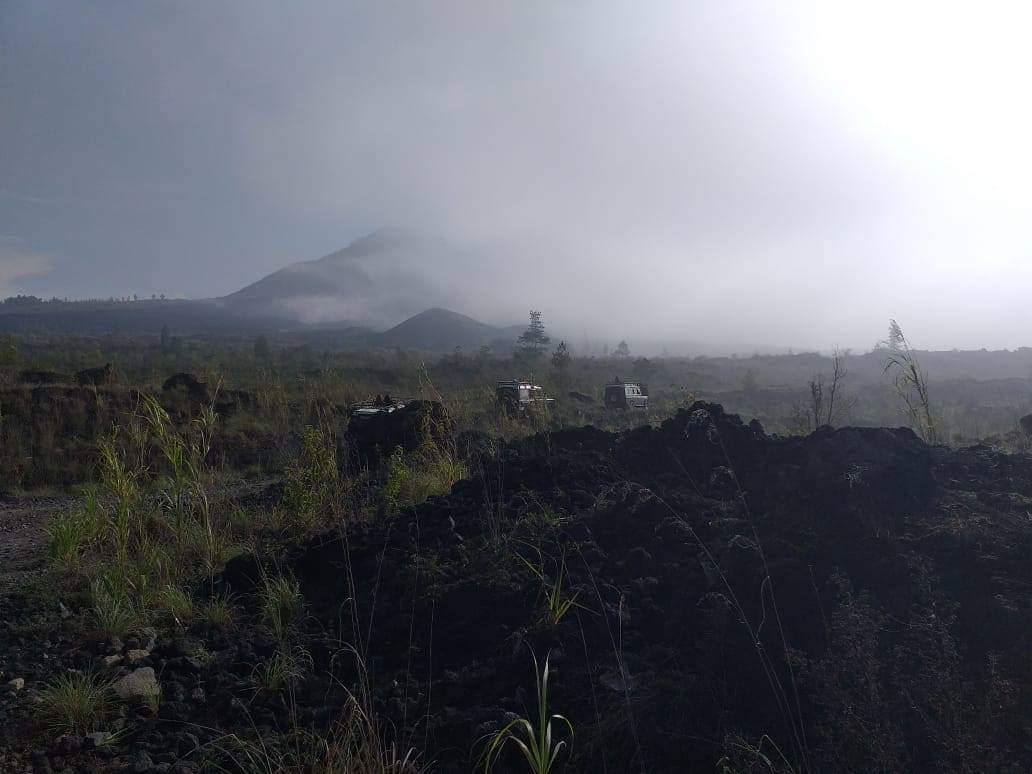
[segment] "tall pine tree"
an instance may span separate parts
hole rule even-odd
[[[530,320],[528,327],[517,340],[516,350],[519,357],[528,360],[537,360],[548,347],[550,339],[545,333],[545,327],[541,319],[541,311],[532,310],[529,314]]]

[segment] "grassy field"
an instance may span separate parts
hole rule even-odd
[[[141,395],[157,395],[175,423],[184,422],[199,406],[180,390],[162,391],[162,385],[173,373],[186,372],[205,384],[208,400],[222,396],[228,405],[213,435],[217,455],[227,467],[247,472],[283,470],[285,450],[295,448],[304,426],[316,425],[334,440],[343,432],[352,405],[378,395],[443,400],[460,430],[478,430],[494,437],[510,437],[539,429],[590,424],[613,430],[661,420],[696,399],[712,400],[778,434],[806,433],[830,419],[832,425],[895,426],[912,424],[885,367],[885,351],[843,356],[844,371],[834,416],[815,419],[810,382],[831,380],[834,360],[817,354],[715,358],[573,357],[565,367],[555,368],[548,353],[530,362],[485,351],[437,356],[399,350],[377,351],[336,346],[330,333],[290,334],[254,337],[224,336],[171,337],[164,345],[152,336],[39,334],[5,337],[0,348],[0,485],[19,492],[69,488],[89,481],[100,440],[139,411]],[[956,446],[984,441],[1012,449],[1025,449],[1026,436],[1018,430],[1018,420],[1032,411],[1032,351],[917,353],[925,372],[939,440]],[[514,423],[497,409],[493,391],[496,381],[517,376],[533,378],[558,400],[554,411],[529,423]],[[615,377],[648,382],[652,409],[647,415],[603,411],[601,387]],[[112,380],[100,385],[76,385],[73,373],[109,363],[113,369]],[[58,375],[53,385],[26,384],[20,377],[25,371],[48,371]]]

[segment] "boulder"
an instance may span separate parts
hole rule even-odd
[[[350,420],[347,431],[348,453],[359,466],[365,465],[376,467],[380,461],[391,456],[397,447],[409,452],[418,449],[425,443],[443,443],[453,436],[454,425],[441,403],[436,401],[414,400],[392,410],[383,409],[379,412],[365,415],[356,413]]]
[[[130,649],[126,655],[126,661],[130,664],[135,664],[145,660],[150,656],[150,651],[145,649]]]
[[[210,402],[211,399],[207,385],[203,382],[199,381],[196,377],[189,373],[183,372],[179,372],[166,379],[162,386],[162,391],[171,391],[179,389],[183,389],[191,399],[202,402]]]
[[[161,691],[153,667],[141,667],[123,677],[114,684],[113,689],[117,696],[126,701],[145,701],[159,696]]]

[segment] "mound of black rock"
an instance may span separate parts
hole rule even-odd
[[[473,477],[417,507],[346,525],[277,557],[243,555],[231,561],[211,592],[231,593],[252,623],[224,633],[199,626],[177,633],[156,632],[87,652],[67,642],[58,663],[82,667],[101,658],[114,679],[160,689],[160,703],[137,702],[124,723],[135,730],[119,745],[70,742],[36,752],[65,766],[105,758],[131,771],[186,771],[218,756],[219,740],[232,733],[277,744],[289,723],[326,731],[356,691],[379,723],[385,742],[416,750],[434,772],[472,771],[487,734],[537,709],[532,656],[550,662],[549,709],[570,719],[576,742],[562,756],[566,771],[712,771],[721,758],[742,770],[764,770],[763,758],[820,771],[1032,769],[1032,675],[1029,595],[1032,584],[1032,461],[984,447],[954,450],[926,445],[908,429],[825,428],[805,438],[776,438],[711,404],[697,403],[657,426],[614,435],[588,425],[500,445],[477,461]],[[259,588],[268,573],[287,573],[298,580],[307,605],[297,640],[311,659],[288,691],[256,689],[255,671],[284,647],[260,622]],[[374,456],[412,441],[433,404],[419,406],[356,433],[353,448]],[[42,680],[47,667],[25,676]]]

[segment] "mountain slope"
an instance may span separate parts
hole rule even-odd
[[[387,228],[355,240],[347,247],[318,259],[291,264],[221,299],[225,306],[242,313],[275,314],[284,319],[306,323],[347,322],[382,328],[392,325],[430,307],[443,306],[456,299],[457,289],[443,274],[444,267],[463,269],[477,263],[476,257],[439,239],[405,229]]]
[[[358,260],[380,252],[386,252],[400,248],[415,240],[406,231],[395,229],[381,229],[367,236],[355,240],[347,247],[318,259],[298,262],[284,267],[225,297],[227,301],[236,302],[259,301],[275,301],[295,295],[323,295],[339,293],[354,295],[370,288],[371,280],[358,264]]]

